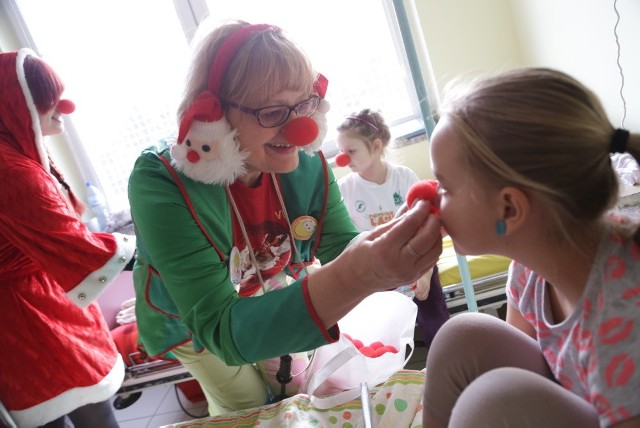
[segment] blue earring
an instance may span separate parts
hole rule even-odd
[[[504,220],[502,219],[501,219],[496,222],[496,228],[495,228],[497,236],[504,236],[506,232],[506,224]]]

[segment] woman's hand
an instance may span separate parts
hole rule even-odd
[[[399,218],[409,210],[409,208],[405,201],[400,207],[396,212],[396,213],[394,216],[394,218]]]
[[[395,288],[401,285],[414,283],[435,265],[442,251],[441,224],[437,217],[429,214],[430,204],[425,201],[418,201],[413,208],[393,220],[359,236],[341,255],[309,276],[308,285],[310,297],[316,311],[327,327],[335,323],[365,297],[375,292]]]
[[[349,265],[360,286],[366,287],[370,292],[384,290],[416,281],[430,270],[436,263],[442,251],[441,228],[440,220],[435,215],[429,215],[430,203],[421,200],[415,204],[413,208],[389,222],[374,229],[361,237],[354,245],[350,246],[341,257],[349,257],[352,261]]]

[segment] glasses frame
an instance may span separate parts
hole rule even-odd
[[[285,124],[289,118],[292,112],[296,112],[298,115],[298,109],[301,105],[310,101],[311,99],[316,101],[315,109],[305,116],[310,116],[315,113],[321,101],[321,96],[313,95],[308,98],[292,106],[282,105],[274,105],[262,107],[257,109],[253,109],[234,102],[225,100],[224,104],[230,107],[235,108],[244,113],[250,114],[256,117],[256,119],[260,126],[267,128],[274,128]],[[260,118],[261,112],[267,109],[272,109],[274,108],[284,108],[288,109],[287,115],[278,124],[268,125],[263,124]]]

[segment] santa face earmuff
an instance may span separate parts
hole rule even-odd
[[[181,119],[177,141],[171,147],[172,164],[179,170],[194,180],[210,184],[228,185],[247,172],[245,162],[249,153],[241,151],[236,136],[236,132],[226,120],[220,98],[222,83],[227,70],[235,54],[251,35],[261,31],[281,31],[278,27],[266,24],[244,26],[226,38],[220,47],[210,67],[207,89],[201,92],[190,105]],[[314,85],[314,93],[322,98],[318,108],[311,117],[300,117],[289,121],[281,131],[288,143],[299,147],[311,156],[320,148],[327,131],[326,116],[329,106],[324,99],[328,82],[324,76],[320,75]]]

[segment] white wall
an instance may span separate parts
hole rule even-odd
[[[509,0],[414,0],[422,24],[422,28],[438,89],[442,91],[447,82],[459,74],[468,74],[483,73],[523,65],[522,56]]]
[[[447,81],[458,74],[495,71],[515,66],[544,66],[558,69],[573,75],[594,91],[600,97],[614,125],[622,127],[623,103],[620,95],[621,78],[617,63],[618,49],[614,32],[617,17],[612,0],[415,0],[438,88],[442,90]],[[620,18],[617,32],[620,45],[620,61],[624,74],[623,94],[627,105],[626,128],[635,131],[640,130],[640,12],[640,0],[616,0]]]
[[[599,96],[614,126],[622,127],[623,104],[620,94],[621,77],[616,60],[618,53],[614,31],[616,20],[613,0],[407,0],[415,2],[438,90],[442,93],[447,82],[457,75],[491,72],[519,66],[543,66],[559,69],[572,75],[581,81]],[[640,0],[617,0],[619,15],[618,36],[621,47],[620,60],[625,78],[623,93],[626,100],[627,112],[624,127],[636,132],[640,132],[640,54]],[[429,150],[426,142],[423,150]]]
[[[569,73],[580,80],[600,97],[614,126],[622,126],[623,102],[620,95],[621,78],[617,63],[618,50],[614,33],[617,18],[614,8],[614,0],[510,0],[525,62],[530,65],[553,67]],[[625,81],[623,92],[627,105],[626,128],[636,132],[640,131],[640,47],[640,0],[617,0],[617,6],[620,16],[617,33],[620,45],[620,59]]]
[[[433,70],[433,76],[436,90],[441,93],[449,80],[461,73],[480,73],[522,65],[521,51],[518,42],[510,7],[509,0],[406,0],[414,1],[425,42],[424,44]],[[415,171],[420,178],[433,178],[430,163],[428,141],[423,141],[417,144],[405,147],[393,154]],[[421,43],[416,43],[416,47],[420,48]]]

